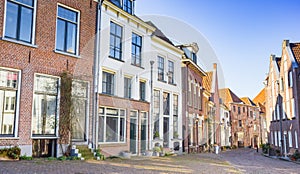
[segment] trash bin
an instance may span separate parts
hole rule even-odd
[[[219,152],[219,146],[215,145],[217,146],[214,146],[215,155],[216,154],[220,153]]]

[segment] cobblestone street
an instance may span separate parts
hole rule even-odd
[[[108,173],[112,174],[119,173],[179,173],[218,173],[216,174],[225,173],[267,173],[286,174],[299,173],[300,165],[290,162],[283,161],[278,159],[274,159],[262,156],[261,154],[252,149],[239,149],[235,150],[223,152],[218,155],[211,153],[207,153],[167,157],[155,157],[151,158],[141,157],[134,157],[131,159],[110,159],[103,161],[56,161],[58,160],[51,161],[40,159],[36,159],[32,161],[0,161],[0,174],[30,173],[56,173],[85,174]]]

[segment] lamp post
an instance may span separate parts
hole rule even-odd
[[[283,151],[283,147],[284,143],[283,141],[284,141],[282,137],[283,137],[283,132],[282,123],[282,119],[283,115],[281,114],[282,112],[281,113],[280,102],[281,104],[280,89],[279,80],[276,80],[277,88],[278,95],[277,96],[277,102],[278,110],[276,111],[280,112],[276,114],[279,114],[280,122],[280,145],[281,143],[280,151],[282,156]]]
[[[152,59],[150,62],[151,69],[149,70],[151,70],[150,75],[150,88],[151,92],[150,90],[151,95],[150,102],[150,112],[149,117],[150,115],[149,122],[149,127],[150,127],[149,135],[150,139],[149,137],[150,143],[149,141],[148,149],[151,149],[152,147],[152,141],[153,135],[152,137],[153,130],[152,132],[153,127],[152,129],[153,115],[153,66],[154,62]]]
[[[284,157],[287,158],[287,153],[286,140],[286,134],[287,134],[285,130],[284,135]]]

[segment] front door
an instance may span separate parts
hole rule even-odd
[[[163,132],[163,147],[169,147],[169,119],[168,117],[164,117]]]
[[[135,111],[131,111],[130,120],[130,152],[133,154],[137,154],[137,112]]]
[[[147,124],[147,114],[146,112],[142,112],[141,115],[141,141],[140,145],[141,153],[145,153],[145,152],[147,149],[147,129],[148,131],[147,127],[148,129]]]

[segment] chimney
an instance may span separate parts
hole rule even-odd
[[[217,63],[213,63],[213,69],[216,70],[217,68]]]
[[[283,43],[282,47],[285,48],[285,47],[289,47],[289,40],[284,40]]]

